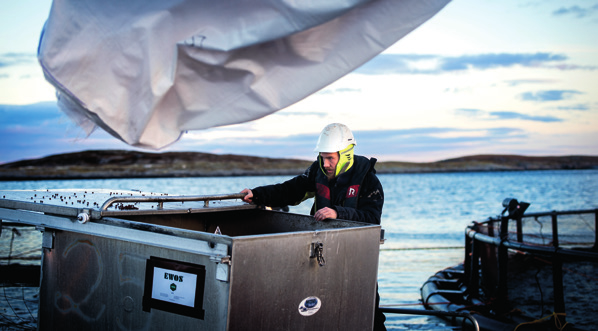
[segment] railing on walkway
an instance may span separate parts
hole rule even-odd
[[[466,229],[465,276],[464,282],[468,285],[468,294],[472,297],[478,298],[482,294],[481,290],[482,276],[484,285],[485,296],[494,298],[497,302],[496,307],[507,307],[508,291],[509,254],[515,252],[537,256],[550,261],[552,265],[552,275],[554,290],[554,313],[565,313],[565,305],[563,285],[563,261],[581,261],[598,262],[598,234],[596,230],[598,226],[598,209],[524,214],[529,204],[512,199],[506,199],[503,203],[504,209],[501,215],[480,223],[475,223]],[[567,236],[574,238],[582,232],[586,233],[585,242],[566,242],[560,240],[559,221],[569,215],[577,215],[585,221],[584,229],[562,223],[562,227],[567,228]],[[540,235],[534,237],[525,229],[524,225],[539,224]],[[548,222],[546,218],[550,218],[551,229],[549,234],[542,234],[543,224]],[[586,221],[587,217],[593,217],[593,236],[588,229],[591,225]],[[515,231],[508,231],[514,227]]]
[[[457,317],[463,318],[463,327],[466,327],[466,322],[464,321],[469,321],[474,331],[479,331],[480,329],[479,325],[476,319],[470,313],[466,312],[444,311],[426,310],[414,309],[402,308],[398,308],[380,307],[380,311],[383,313],[410,314],[411,315],[423,315],[441,317],[445,318],[450,317],[454,318]]]

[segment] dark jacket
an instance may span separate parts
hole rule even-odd
[[[302,174],[282,183],[258,187],[253,189],[253,202],[259,205],[275,207],[281,207],[289,205],[296,205],[308,198],[317,196],[311,211],[312,216],[319,209],[328,206],[336,210],[338,219],[342,219],[375,224],[380,224],[384,196],[382,186],[375,173],[374,166],[376,162],[376,158],[368,159],[362,156],[355,155],[354,164],[347,172],[341,174],[333,180],[328,182],[325,175],[321,169],[319,158]],[[318,183],[325,184],[329,193],[329,204],[323,196],[322,189],[317,190]],[[358,193],[354,198],[350,195],[354,192]]]

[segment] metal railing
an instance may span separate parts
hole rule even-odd
[[[496,307],[508,307],[508,286],[509,252],[515,251],[541,257],[550,261],[552,265],[552,274],[554,293],[554,313],[565,313],[565,301],[563,281],[563,261],[581,261],[598,262],[598,234],[594,235],[592,246],[585,249],[576,249],[564,248],[559,241],[559,217],[566,215],[580,215],[585,214],[594,216],[594,233],[598,227],[598,209],[567,211],[557,211],[523,214],[529,205],[523,202],[519,203],[514,199],[506,199],[503,203],[505,209],[501,215],[480,223],[475,223],[466,229],[466,248],[464,265],[465,269],[464,282],[467,286],[469,295],[476,298],[480,297],[481,270],[482,264],[486,269],[486,275],[482,270],[482,274],[491,281],[485,280],[491,286],[486,286],[487,296],[496,299]],[[537,220],[541,217],[550,217],[551,228],[549,237],[550,241],[548,245],[533,244],[524,242],[523,220],[529,218]],[[516,230],[512,240],[509,235],[509,225],[515,222]],[[508,215],[504,215],[506,211],[509,211]],[[588,247],[591,243],[586,243]]]
[[[465,327],[465,321],[468,320],[471,322],[471,325],[475,331],[479,331],[480,329],[479,325],[476,319],[472,315],[467,312],[462,311],[445,311],[425,310],[415,309],[399,308],[379,307],[380,311],[383,313],[409,314],[414,315],[423,315],[441,317],[458,317],[463,318],[463,324]]]
[[[9,190],[15,197],[7,195],[0,200],[0,208],[9,211],[19,210],[71,217],[76,217],[81,223],[85,223],[89,220],[96,220],[106,216],[176,214],[208,212],[217,209],[221,211],[227,209],[256,209],[254,205],[229,200],[240,200],[246,195],[240,193],[213,195],[195,195],[183,196],[153,195],[120,195],[108,197],[106,192],[89,192],[80,190],[66,191],[48,191],[21,191],[32,195],[37,192],[40,196],[37,201],[29,200],[24,193],[17,194]],[[84,200],[72,200],[71,204],[64,205],[61,198],[56,197],[52,200],[52,194],[66,195],[73,192],[84,197],[83,192],[87,193],[87,205]],[[48,196],[46,200],[42,201],[41,194]],[[0,217],[3,213],[0,209]],[[185,207],[186,202],[190,204]],[[93,205],[89,205],[93,201]]]
[[[141,215],[150,214],[193,213],[207,211],[210,206],[210,202],[228,200],[242,199],[246,194],[237,193],[235,194],[205,195],[189,196],[118,196],[110,198],[103,203],[99,210],[99,216]],[[133,203],[156,203],[158,208],[150,210],[137,210],[139,209],[127,210],[126,208],[118,210],[108,210],[118,204],[124,205],[125,204],[131,205]],[[203,202],[202,208],[164,208],[164,203],[183,203],[186,202]],[[234,206],[234,209],[256,209],[255,205],[244,204]],[[218,208],[221,210],[225,208]]]

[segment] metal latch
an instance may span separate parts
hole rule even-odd
[[[225,256],[210,256],[210,260],[213,262],[221,264],[231,265],[231,256],[229,255]]]
[[[220,281],[227,282],[229,281],[229,269],[231,265],[231,257],[229,256],[223,256],[225,257],[221,257],[220,261],[216,263],[216,279]]]
[[[320,267],[324,266],[326,263],[325,259],[323,255],[324,248],[323,247],[323,243],[317,242],[311,244],[310,254],[310,258],[316,258],[317,261]]]
[[[226,257],[222,257],[220,263],[224,264],[231,265],[231,257],[229,256],[224,256]]]

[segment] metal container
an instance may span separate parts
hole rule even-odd
[[[379,249],[381,234],[380,226],[340,220],[317,222],[310,216],[259,209],[252,205],[228,200],[239,195],[203,197],[174,197],[136,192],[121,192],[105,200],[107,191],[86,194],[87,203],[94,201],[92,207],[77,205],[50,204],[47,199],[42,203],[24,198],[14,200],[6,198],[0,200],[0,219],[36,225],[43,233],[42,271],[38,323],[41,330],[67,329],[74,330],[289,330],[368,330],[373,324]],[[60,192],[60,203],[64,202],[67,192]],[[56,201],[59,193],[47,191]],[[105,201],[102,205],[93,200]]]

